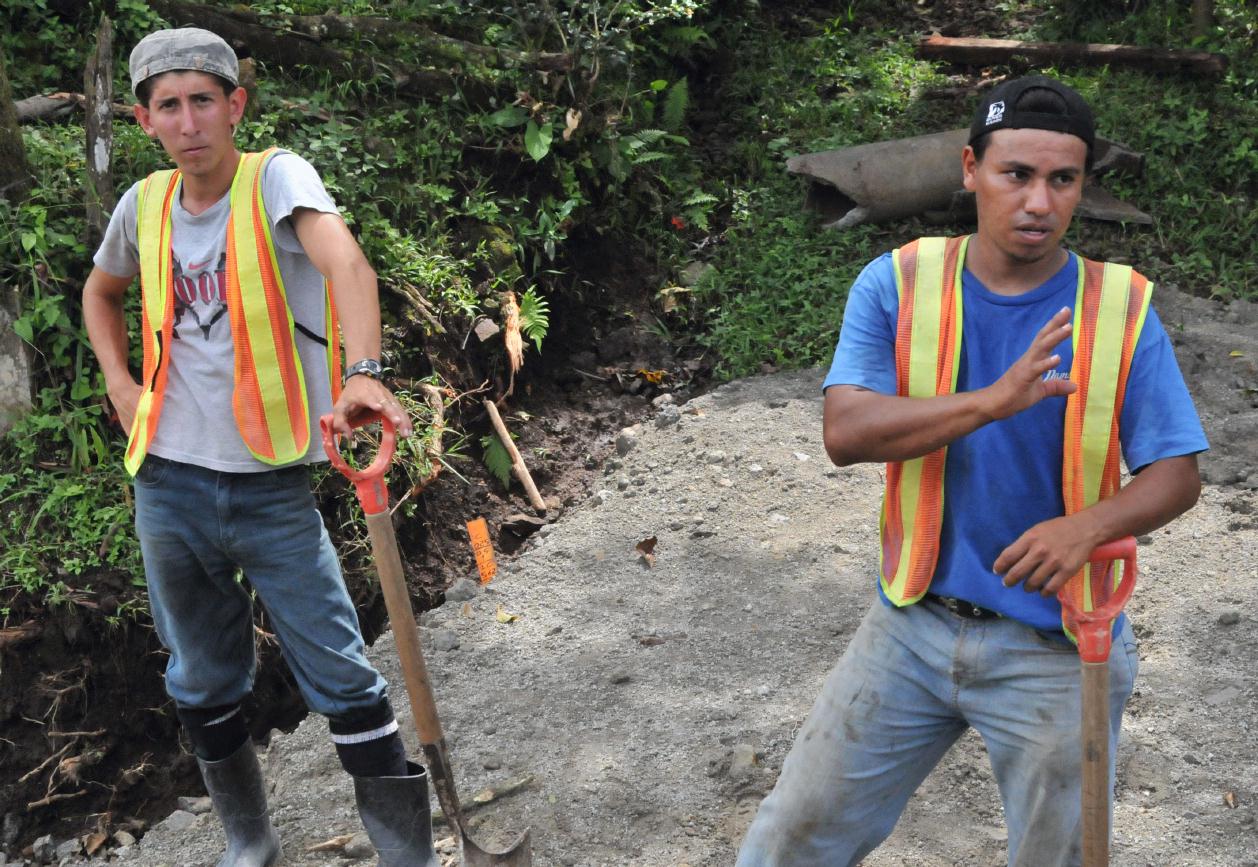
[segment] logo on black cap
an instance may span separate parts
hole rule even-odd
[[[1005,101],[997,101],[990,105],[988,111],[985,125],[989,126],[993,124],[999,123],[1003,120],[1005,108]]]

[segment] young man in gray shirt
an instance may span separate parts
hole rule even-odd
[[[252,688],[255,665],[250,594],[235,578],[242,571],[269,614],[282,649],[309,707],[328,717],[338,756],[354,779],[358,810],[384,865],[434,865],[425,773],[406,759],[384,681],[365,658],[364,643],[331,543],[310,491],[309,463],[322,459],[317,418],[330,412],[341,435],[359,413],[380,412],[407,436],[412,426],[397,400],[379,380],[381,336],[376,277],[312,166],[292,153],[241,154],[232,141],[246,102],[233,49],[213,32],[187,28],[152,33],[137,45],[129,59],[137,119],[146,133],[158,140],[179,171],[155,173],[126,192],[114,213],[82,295],[87,330],[123,428],[130,432],[125,463],[135,478],[136,516],[155,626],[170,655],[165,678],[228,839],[220,867],[265,867],[280,859],[279,836],[269,820],[262,775],[239,707]],[[139,383],[130,371],[123,298],[137,274],[141,277],[145,370]],[[334,309],[338,313],[349,367],[338,383]]]

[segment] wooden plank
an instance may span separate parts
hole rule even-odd
[[[1223,55],[1213,53],[1115,44],[1052,43],[980,38],[950,38],[936,34],[919,40],[917,54],[924,59],[942,60],[981,66],[1008,62],[1016,58],[1030,61],[1036,64],[1093,65],[1124,65],[1159,71],[1188,72],[1204,75],[1220,75],[1226,70],[1227,60]]]

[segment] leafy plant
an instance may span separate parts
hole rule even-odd
[[[661,124],[668,132],[677,132],[681,128],[689,102],[689,86],[686,78],[681,78],[670,87],[664,103],[661,118]]]
[[[513,462],[505,447],[496,435],[488,435],[481,438],[482,458],[487,469],[501,482],[504,487],[509,487]],[[512,434],[513,440],[516,435]]]
[[[530,286],[520,298],[519,307],[519,319],[521,330],[525,336],[533,341],[538,351],[541,351],[542,342],[549,328],[549,302],[538,294],[535,286]]]

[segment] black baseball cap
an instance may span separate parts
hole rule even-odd
[[[1083,140],[1091,152],[1095,138],[1095,124],[1091,109],[1080,94],[1069,86],[1046,76],[1034,75],[1005,82],[995,88],[979,102],[970,129],[969,144],[997,129],[1040,129],[1072,134]],[[1025,92],[1041,89],[1053,92],[1063,100],[1066,110],[1064,114],[1018,110],[1016,106]]]

